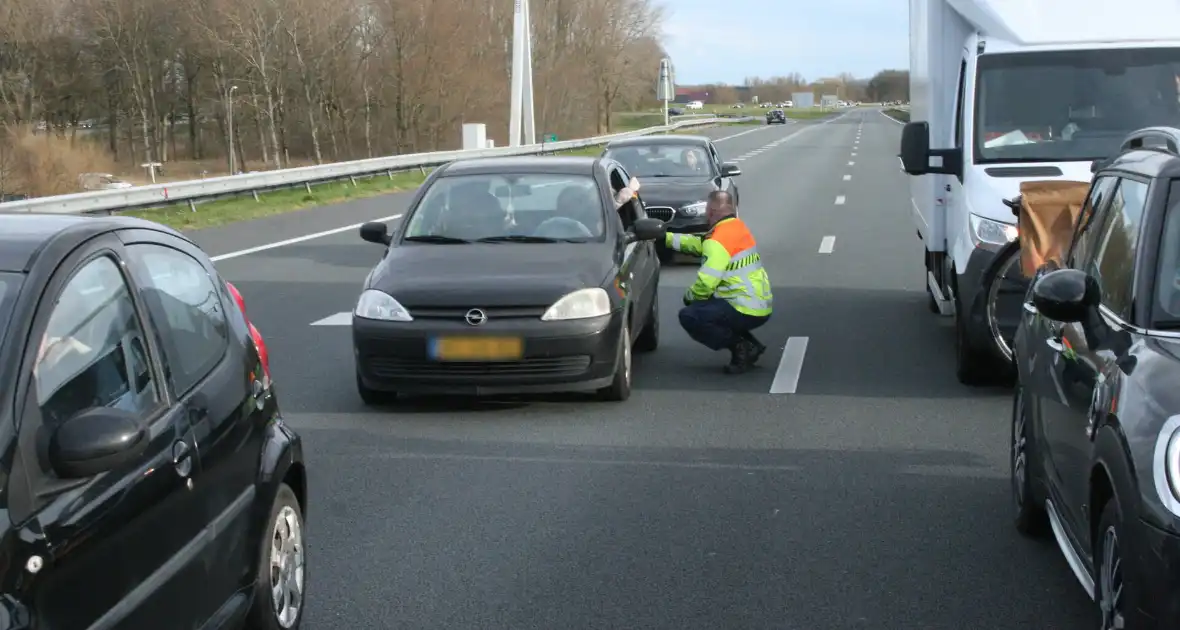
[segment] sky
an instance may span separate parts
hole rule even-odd
[[[904,69],[908,67],[908,9],[905,0],[665,0],[664,45],[675,67],[676,82],[681,85],[712,83],[742,84],[748,76],[768,77],[796,72],[811,80],[847,72],[866,79],[882,69]]]

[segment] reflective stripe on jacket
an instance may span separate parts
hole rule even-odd
[[[734,216],[720,220],[703,238],[694,235],[670,233],[666,234],[666,246],[678,252],[704,257],[695,283],[687,289],[685,302],[705,300],[715,296],[727,300],[737,311],[754,316],[769,316],[772,311],[772,294],[768,276],[761,262],[754,238],[743,222]]]

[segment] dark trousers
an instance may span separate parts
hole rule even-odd
[[[731,349],[741,338],[752,337],[749,332],[765,324],[770,316],[752,316],[739,312],[725,300],[717,298],[711,298],[707,300],[694,302],[679,311],[679,320],[683,328],[692,339],[713,350]]]

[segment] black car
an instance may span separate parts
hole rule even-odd
[[[785,113],[782,109],[775,109],[766,113],[766,118],[767,124],[786,124],[787,120]]]
[[[1032,287],[1013,343],[1018,379],[1013,407],[1011,453],[1017,528],[1029,534],[1051,531],[1078,580],[1099,605],[1103,628],[1160,629],[1180,626],[1180,498],[1180,290],[1180,157],[1173,152],[1180,143],[1180,129],[1149,129],[1132,134],[1120,155],[1097,168],[1066,257],[1060,264],[1043,267]]]
[[[630,174],[641,180],[641,192],[648,216],[664,221],[668,232],[697,234],[707,232],[710,228],[705,212],[705,201],[709,193],[716,190],[727,190],[732,194],[735,204],[740,204],[740,193],[734,179],[742,173],[736,164],[722,162],[716,148],[708,137],[701,136],[679,135],[661,135],[657,136],[641,136],[612,141],[604,149],[603,156],[617,161],[623,165]],[[662,262],[672,261],[673,253],[660,242],[656,247]]]
[[[623,166],[610,159],[583,157],[509,157],[454,162],[435,170],[416,193],[400,226],[390,235],[384,223],[367,223],[360,229],[362,239],[387,246],[386,252],[366,280],[352,320],[358,391],[368,405],[389,402],[398,394],[520,394],[565,391],[596,391],[603,399],[619,401],[630,397],[633,351],[654,351],[659,335],[658,300],[659,266],[652,241],[664,237],[662,222],[645,216],[642,202],[632,193],[620,207],[614,201],[633,179]]]
[[[299,626],[305,585],[303,530],[307,486],[300,437],[284,424],[270,381],[268,355],[260,335],[247,319],[241,294],[219,276],[207,256],[180,233],[141,219],[0,213],[0,371],[0,466],[6,512],[0,535],[0,621],[7,628],[91,628],[134,629],[175,627],[280,629]]]

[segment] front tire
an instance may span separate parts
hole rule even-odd
[[[990,384],[994,378],[993,372],[996,362],[991,353],[985,350],[981,350],[972,344],[967,322],[968,316],[962,304],[962,300],[956,291],[954,299],[955,307],[954,323],[956,364],[956,376],[960,383],[971,386]]]
[[[306,575],[303,513],[294,492],[287,484],[281,483],[271,509],[260,554],[253,601],[247,627],[253,630],[296,630],[300,625],[304,608]]]
[[[626,401],[631,393],[632,367],[632,347],[630,335],[630,325],[624,323],[621,333],[620,347],[616,359],[615,375],[610,385],[597,391],[599,398],[605,401],[616,402]]]
[[[1101,630],[1120,630],[1126,627],[1126,615],[1131,599],[1127,594],[1126,573],[1123,569],[1122,541],[1126,540],[1123,533],[1121,510],[1116,496],[1112,496],[1103,508],[1096,539],[1094,551],[1096,574],[1094,598],[1098,605]],[[1135,624],[1129,627],[1139,627]]]
[[[1048,517],[1036,490],[1035,471],[1038,467],[1036,463],[1035,444],[1030,438],[1032,433],[1024,397],[1024,389],[1021,384],[1017,384],[1013,403],[1010,442],[1010,463],[1011,483],[1015,510],[1014,523],[1019,533],[1032,538],[1041,538],[1047,531]]]

